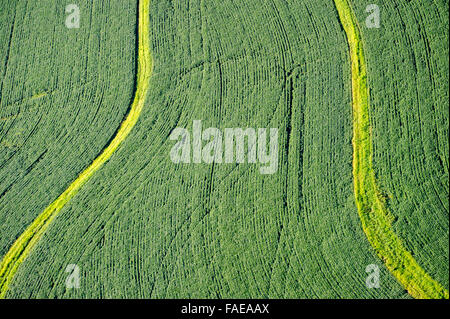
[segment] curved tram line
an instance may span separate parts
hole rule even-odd
[[[57,199],[46,208],[20,236],[11,247],[0,263],[0,298],[4,298],[8,289],[9,285],[21,263],[25,260],[28,255],[45,231],[67,202],[75,196],[79,190],[86,182],[112,155],[128,135],[136,123],[143,108],[146,98],[149,86],[149,78],[151,77],[153,68],[152,57],[150,53],[149,26],[150,28],[149,13],[150,0],[139,0],[138,27],[138,58],[137,81],[135,96],[131,106],[130,111],[127,117],[121,124],[114,138],[110,143],[103,151],[77,178]]]
[[[353,135],[353,166],[354,190],[358,212],[361,220],[363,229],[370,243],[378,255],[384,262],[387,268],[414,298],[449,298],[449,293],[437,282],[431,278],[406,249],[401,240],[394,232],[391,226],[392,217],[387,209],[382,195],[377,187],[373,165],[372,145],[369,112],[369,98],[367,84],[367,73],[362,40],[360,30],[354,13],[349,0],[334,0],[341,23],[346,33],[350,52],[352,80]]]

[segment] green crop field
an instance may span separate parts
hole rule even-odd
[[[0,298],[375,298],[449,298],[449,12],[448,0],[378,0],[379,26],[370,25],[372,2],[349,0],[225,0],[49,1],[0,0],[0,243]]]

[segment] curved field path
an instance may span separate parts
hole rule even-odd
[[[370,243],[389,270],[414,298],[449,298],[449,292],[426,273],[424,269],[420,266],[411,254],[404,246],[402,241],[391,228],[392,218],[378,189],[373,168],[373,150],[369,117],[370,110],[367,83],[367,73],[362,40],[360,30],[354,13],[348,0],[334,0],[343,27],[347,36],[350,51],[352,74],[353,135],[353,165],[354,189],[358,211],[364,231]]]
[[[15,242],[1,261],[0,266],[0,298],[4,297],[8,289],[9,285],[21,263],[25,260],[29,253],[42,236],[45,231],[67,202],[75,196],[79,190],[94,173],[109,159],[119,146],[123,142],[137,122],[145,102],[149,86],[149,78],[151,77],[153,68],[152,58],[150,53],[149,32],[149,10],[150,0],[139,0],[139,7],[138,48],[138,60],[137,83],[135,95],[128,116],[122,123],[115,136],[108,146],[102,152],[55,201],[48,206],[34,221]]]

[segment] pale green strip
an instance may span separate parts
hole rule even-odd
[[[143,108],[146,98],[149,86],[149,80],[151,76],[153,67],[152,58],[150,52],[149,27],[150,29],[149,12],[150,0],[139,0],[138,39],[138,57],[137,86],[134,99],[129,113],[127,117],[122,123],[116,135],[109,145],[102,152],[55,201],[42,212],[15,242],[1,261],[0,266],[0,298],[4,298],[10,283],[16,273],[19,266],[26,258],[35,245],[39,240],[52,221],[58,214],[66,203],[75,196],[75,195],[84,184],[112,155],[128,135],[136,123]]]
[[[394,232],[391,225],[392,217],[388,211],[376,183],[373,165],[373,157],[370,121],[369,114],[369,98],[367,84],[367,72],[360,30],[354,13],[348,0],[334,0],[341,22],[346,33],[350,50],[352,77],[353,132],[353,165],[354,187],[357,207],[364,231],[370,243],[378,255],[383,261],[388,269],[414,298],[449,298],[449,293],[437,282],[430,277],[418,264],[411,254],[406,249],[402,241]]]

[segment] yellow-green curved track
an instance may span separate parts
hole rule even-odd
[[[92,175],[109,159],[119,146],[125,139],[135,125],[144,106],[149,86],[149,78],[151,77],[153,66],[150,50],[149,30],[150,26],[149,15],[150,0],[139,0],[138,35],[138,58],[137,81],[135,96],[129,113],[126,119],[123,121],[114,138],[111,142],[103,151],[78,177],[60,196],[43,211],[14,243],[2,260],[0,264],[0,298],[4,298],[10,283],[16,273],[18,268],[39,240],[52,221],[58,214],[64,206],[79,190]]]
[[[449,292],[426,273],[404,246],[401,239],[395,234],[391,226],[392,219],[376,184],[372,158],[373,156],[369,113],[370,109],[367,82],[367,73],[361,34],[356,17],[348,0],[334,0],[339,16],[347,37],[350,50],[352,81],[353,129],[353,164],[354,190],[358,211],[364,231],[370,243],[378,255],[384,262],[387,268],[414,298],[444,298],[449,299]]]

